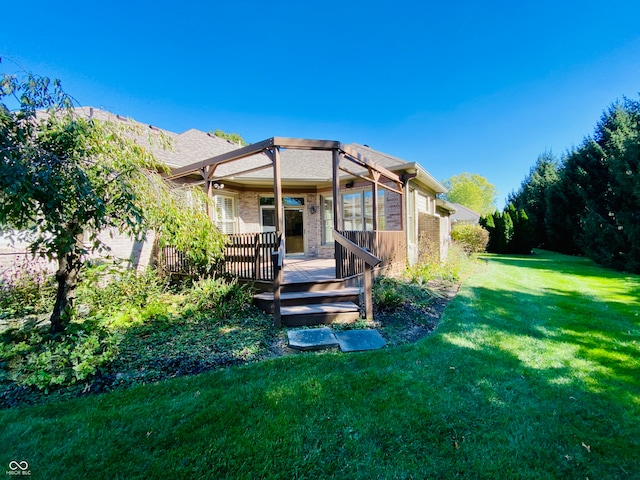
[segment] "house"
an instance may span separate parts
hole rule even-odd
[[[331,321],[345,315],[343,302],[333,300],[345,293],[344,286],[364,277],[366,316],[371,317],[371,273],[374,266],[389,268],[415,263],[424,245],[441,258],[446,256],[450,236],[452,205],[438,198],[447,189],[417,162],[410,162],[359,144],[346,144],[336,141],[297,139],[274,137],[244,147],[195,129],[178,134],[90,107],[81,109],[87,117],[120,122],[135,127],[135,139],[173,170],[166,178],[178,187],[182,184],[201,185],[213,201],[214,207],[209,213],[218,229],[230,237],[224,265],[228,272],[261,286],[269,292],[276,324],[280,324],[281,295],[289,295],[287,289],[300,289],[290,285],[283,273],[295,259],[323,259],[335,265],[333,277],[321,285],[332,293],[318,301],[334,305],[338,312],[327,313],[325,308],[309,313],[311,319],[288,319],[287,324],[302,324]],[[153,252],[153,233],[142,242],[135,242],[114,232],[102,232],[102,238],[110,246],[114,257],[129,260],[136,268],[148,264]],[[288,302],[298,295],[298,303],[309,303],[310,296],[292,293],[281,301]],[[348,315],[360,314],[356,305],[349,307]],[[316,291],[321,282],[317,281],[307,287]],[[169,258],[169,253],[160,252],[160,257]],[[167,139],[171,146],[165,149]]]
[[[273,143],[284,142],[286,146],[280,146],[280,175],[282,194],[283,219],[287,257],[334,258],[333,228],[351,231],[404,231],[409,263],[417,261],[419,239],[425,236],[436,243],[442,256],[446,255],[447,241],[450,231],[450,214],[456,210],[449,204],[437,198],[438,194],[446,192],[446,188],[416,162],[409,162],[375,150],[366,145],[352,144],[342,146],[337,142],[294,139],[270,139]],[[272,160],[260,149],[250,155],[230,161],[234,152],[187,165],[174,170],[171,180],[208,183],[210,193],[217,207],[213,217],[218,228],[226,234],[235,234],[277,231]],[[345,147],[353,157],[362,159],[392,175],[379,181],[375,203],[371,179],[366,177],[367,169],[359,165],[344,168],[333,184],[333,152]],[[212,174],[204,174],[217,160],[222,162]],[[336,226],[335,217],[336,209],[340,218]],[[244,151],[250,152],[253,146],[247,146]],[[334,198],[338,198],[338,204],[334,206]],[[323,145],[313,146],[320,141]]]
[[[447,189],[417,162],[410,162],[376,150],[367,145],[349,144],[345,146],[354,157],[361,158],[400,179],[400,183],[383,177],[377,190],[376,215],[373,219],[374,202],[371,180],[366,178],[367,168],[353,164],[342,169],[337,180],[338,203],[334,208],[333,149],[339,142],[313,141],[322,143],[323,147],[303,145],[300,139],[297,144],[280,149],[280,170],[286,258],[331,258],[335,256],[333,234],[335,208],[339,213],[338,229],[349,231],[387,231],[404,232],[407,261],[411,264],[417,262],[420,241],[430,241],[443,259],[446,255],[452,222],[451,216],[459,208],[437,197]],[[153,151],[154,155],[173,170],[170,180],[178,185],[184,183],[204,185],[217,207],[211,214],[216,226],[225,234],[248,234],[276,231],[273,163],[268,155],[269,145],[244,147],[211,134],[194,129],[178,134],[91,107],[83,107],[84,114],[97,119],[115,121],[138,127],[138,141]],[[112,232],[105,232],[105,236],[117,257],[131,259],[135,265],[146,265],[149,260],[151,237],[142,246]],[[240,150],[252,153],[233,160],[233,155]],[[214,172],[204,174],[221,159]],[[162,138],[169,141],[170,147],[164,148]]]

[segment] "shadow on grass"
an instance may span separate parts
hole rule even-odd
[[[603,269],[579,258],[575,264],[559,263],[553,258],[499,256],[490,258],[489,262],[581,277],[593,276],[623,291],[613,299],[591,292],[540,286],[529,293],[500,288],[477,285],[467,288],[448,308],[445,320],[432,340],[446,347],[459,347],[449,356],[459,362],[452,369],[472,369],[476,378],[461,389],[483,397],[507,417],[513,417],[513,411],[523,411],[522,422],[540,433],[532,435],[542,448],[548,443],[548,436],[558,435],[562,442],[575,446],[557,457],[559,463],[574,464],[577,457],[584,466],[579,471],[588,474],[605,472],[613,478],[632,478],[640,469],[640,463],[634,453],[640,446],[636,430],[640,420],[640,326],[638,302],[640,277]],[[529,423],[535,410],[549,417],[533,425]],[[544,278],[532,273],[532,282]],[[556,428],[549,422],[558,422]]]

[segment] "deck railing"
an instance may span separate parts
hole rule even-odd
[[[158,267],[163,274],[174,275],[172,274],[187,275],[192,275],[196,273],[196,270],[184,252],[181,251],[172,246],[164,246],[158,250]]]
[[[254,233],[232,234],[227,236],[228,242],[224,252],[225,259],[224,266],[225,272],[238,278],[244,280],[255,280],[274,281],[274,270],[272,260],[272,254],[277,250],[280,243],[278,232],[263,232],[261,233]]]
[[[380,268],[388,267],[396,263],[404,263],[407,257],[406,240],[404,231],[339,231],[343,236],[383,261],[377,266]],[[339,243],[336,243],[335,251],[336,261],[336,277],[340,279],[364,273],[365,269],[365,263],[362,259],[351,253]]]

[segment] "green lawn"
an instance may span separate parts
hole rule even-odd
[[[346,354],[335,353],[295,355],[65,402],[0,411],[0,470],[13,461],[27,461],[33,478],[568,478],[640,478],[640,277],[600,269],[587,260],[540,252],[533,256],[487,256],[487,266],[466,281],[434,333],[415,344],[366,353]]]

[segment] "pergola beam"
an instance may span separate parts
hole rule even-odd
[[[387,178],[394,181],[398,183],[402,182],[401,178],[396,174],[381,166],[376,164],[372,161],[360,155],[356,150],[349,146],[345,145],[341,146],[341,150],[346,154],[346,158],[354,163],[360,164],[363,167],[369,169],[371,168],[379,172]]]
[[[231,177],[238,176],[259,171],[267,169],[272,167],[271,161],[270,163],[257,167],[237,172],[233,172],[225,175],[208,179],[211,181],[217,181],[225,179]]]
[[[273,147],[273,138],[271,138],[213,157],[173,170],[172,175],[166,178],[170,180],[188,175],[209,166],[227,163],[261,153],[266,149]]]
[[[304,139],[280,137],[274,137],[272,138],[274,146],[287,149],[308,150],[323,150],[327,151],[337,149],[339,149],[341,144],[337,141]]]
[[[171,180],[204,170],[208,169],[211,178],[213,172],[217,166],[223,164],[262,153],[273,148],[279,148],[305,150],[315,150],[334,151],[338,150],[344,154],[344,158],[367,169],[379,172],[388,179],[399,184],[403,182],[398,175],[364,157],[354,149],[337,141],[302,139],[282,137],[274,137],[213,157],[176,169],[166,179]]]
[[[387,190],[403,195],[403,191],[384,184],[379,181],[380,174],[377,172],[374,173],[378,173],[378,180],[352,171],[344,167],[340,167],[340,170],[348,174],[364,180],[378,185]]]

